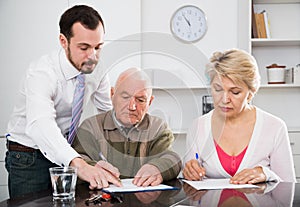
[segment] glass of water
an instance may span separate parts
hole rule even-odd
[[[49,169],[52,184],[53,194],[53,200],[56,201],[71,201],[75,200],[75,192],[77,177],[77,169],[73,167],[54,167]]]

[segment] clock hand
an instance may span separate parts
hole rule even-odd
[[[190,21],[184,16],[186,15],[183,15],[184,19],[185,19],[189,26],[190,27],[191,26]]]

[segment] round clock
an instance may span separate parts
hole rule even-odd
[[[190,5],[186,5],[177,9],[171,18],[170,25],[171,31],[174,36],[181,41],[189,43],[198,41],[199,40],[204,36],[207,30],[207,19],[205,13],[199,8],[195,6]]]

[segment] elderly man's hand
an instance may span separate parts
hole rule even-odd
[[[133,183],[134,184],[138,186],[144,186],[142,187],[151,186],[155,186],[161,184],[163,180],[162,176],[159,170],[156,166],[149,164],[144,164],[137,173],[134,178]]]

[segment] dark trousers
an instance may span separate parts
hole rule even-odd
[[[9,150],[6,153],[5,166],[8,172],[8,185],[10,198],[18,197],[24,194],[41,191],[42,190],[51,189],[51,181],[49,171],[50,167],[58,166],[45,158],[39,150],[34,150],[33,152],[29,152],[13,151]]]

